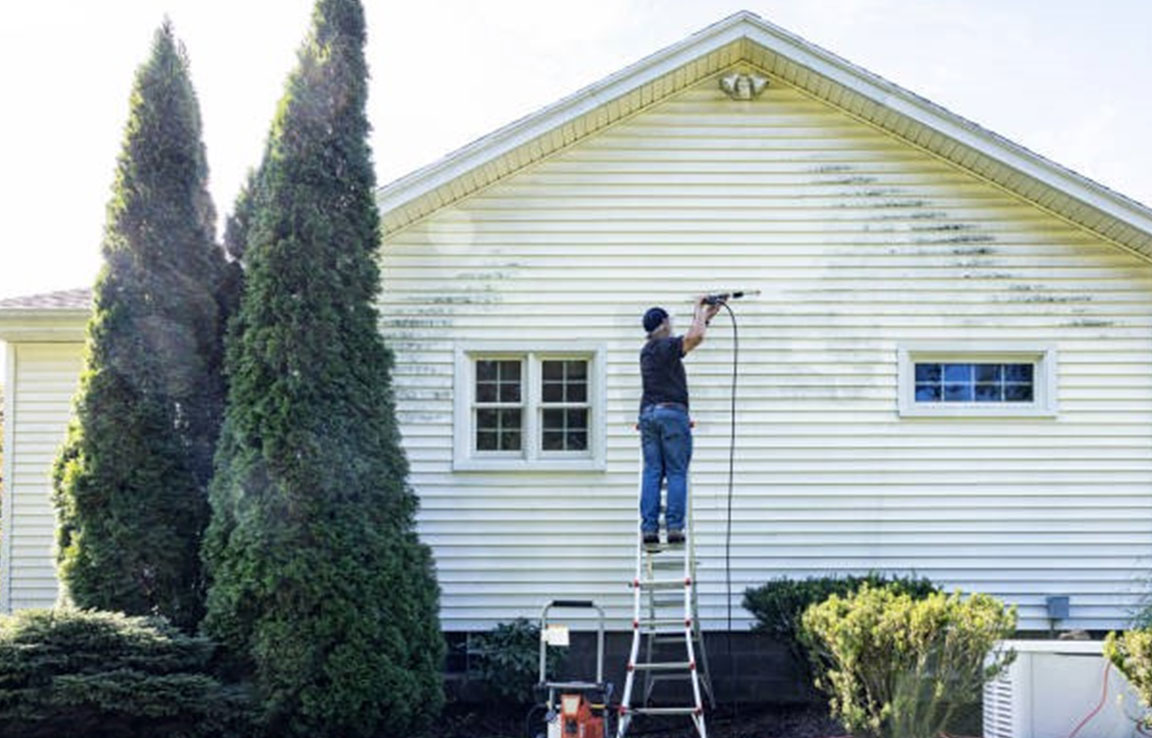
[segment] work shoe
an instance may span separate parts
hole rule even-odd
[[[643,545],[648,546],[655,546],[659,545],[659,536],[657,531],[644,531],[642,538]]]
[[[667,540],[669,545],[682,545],[685,541],[684,531],[679,529],[670,529],[667,534]]]

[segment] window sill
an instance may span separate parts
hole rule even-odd
[[[1055,418],[1059,415],[1057,409],[1040,406],[1010,406],[1000,405],[990,406],[962,403],[949,406],[922,406],[900,407],[899,412],[900,417],[927,418],[972,418],[977,419],[1000,418],[1006,419],[1019,418]]]
[[[604,460],[592,458],[568,459],[543,459],[535,460],[496,458],[490,459],[467,458],[453,460],[453,472],[576,472],[597,473],[606,471]]]

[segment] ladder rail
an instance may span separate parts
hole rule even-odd
[[[694,498],[690,483],[686,502],[685,541],[678,546],[682,555],[682,578],[670,579],[666,568],[662,579],[656,576],[657,558],[660,554],[675,552],[677,547],[669,546],[649,548],[644,545],[641,526],[637,525],[635,575],[631,584],[633,589],[633,636],[629,654],[617,725],[617,738],[625,738],[634,715],[688,715],[699,738],[707,738],[704,711],[703,694],[707,695],[710,705],[715,706],[702,631],[699,621],[696,577],[694,515]],[[649,704],[654,689],[659,679],[688,679],[691,684],[692,706],[653,706]],[[658,658],[657,651],[668,643],[658,643],[657,639],[678,632],[684,650],[679,658]],[[639,706],[632,706],[637,672],[644,673],[642,699]],[[643,450],[642,443],[639,456],[638,501],[643,494]],[[663,600],[657,596],[662,592],[669,595],[678,587],[683,590],[675,599]],[[673,617],[667,612],[674,607],[680,611],[680,617]],[[643,639],[645,660],[638,662]],[[661,631],[661,624],[677,626]]]

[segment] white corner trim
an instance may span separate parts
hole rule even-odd
[[[3,449],[2,484],[0,506],[0,613],[11,613],[11,559],[13,548],[12,526],[14,506],[13,493],[14,459],[14,432],[16,419],[15,398],[17,390],[16,377],[17,345],[7,342],[3,372]]]
[[[913,418],[1055,418],[1059,415],[1058,384],[1058,353],[1055,345],[1024,342],[929,342],[904,344],[897,348],[897,411],[899,416]],[[1034,402],[1027,403],[915,403],[915,389],[914,366],[917,361],[962,362],[977,362],[984,361],[1033,363],[1036,367],[1034,378]]]

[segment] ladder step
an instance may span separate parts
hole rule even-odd
[[[633,669],[637,671],[662,671],[685,670],[690,670],[694,668],[693,662],[641,662],[633,665]]]
[[[637,622],[638,626],[645,627],[681,626],[682,628],[690,626],[690,621],[686,621],[682,616],[678,618],[640,618]]]
[[[641,715],[677,715],[696,714],[700,708],[693,706],[687,706],[685,707],[646,707],[628,708],[626,712]]]
[[[681,578],[679,579],[660,579],[634,580],[633,585],[645,590],[665,590],[683,588],[691,585],[691,578]]]

